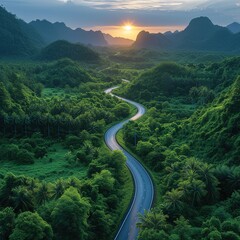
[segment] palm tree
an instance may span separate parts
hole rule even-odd
[[[192,206],[195,206],[199,204],[204,196],[206,196],[207,192],[205,189],[206,187],[204,183],[200,180],[194,179],[192,181],[186,180],[182,182],[180,182],[179,186],[181,191],[183,192],[183,198],[187,200],[186,201],[190,202]]]
[[[144,215],[140,215],[139,218],[140,222],[136,225],[140,228],[149,228],[157,230],[162,230],[167,229],[168,226],[167,221],[168,216],[163,214],[163,213],[161,210],[153,209],[150,211],[145,211]]]
[[[42,183],[38,189],[37,192],[37,196],[36,196],[38,204],[45,204],[49,199],[49,186],[46,182],[42,182]]]
[[[12,201],[13,201],[14,209],[19,212],[20,211],[32,211],[34,208],[33,199],[31,195],[27,190],[25,187],[20,186],[15,188],[14,188],[12,192],[13,192]]]
[[[205,185],[202,181],[198,180],[194,180],[191,182],[190,189],[190,194],[192,198],[192,206],[194,206],[200,203],[201,199],[207,194],[207,191],[205,189]]]
[[[207,194],[207,200],[211,201],[212,202],[216,200],[219,196],[219,191],[218,186],[219,182],[217,178],[214,176],[212,166],[206,163],[202,163],[198,170],[197,169],[197,174],[198,174],[201,181],[203,181],[206,186]]]
[[[183,192],[178,189],[174,189],[169,192],[168,191],[164,197],[164,204],[165,208],[169,214],[169,216],[175,215],[176,216],[180,215],[181,214],[184,207],[184,204],[182,200],[183,194]]]
[[[187,169],[184,174],[184,178],[189,180],[191,182],[195,179],[199,178],[198,177],[198,175],[196,171],[196,170],[191,169]]]
[[[28,185],[28,189],[31,193],[35,193],[34,192],[37,187],[37,183],[36,179],[31,178],[28,182],[27,185]]]
[[[231,179],[234,179],[233,174],[234,176],[235,167],[229,167],[225,165],[221,165],[215,168],[217,169],[214,170],[214,174],[217,179],[218,179],[219,183],[219,187],[221,195],[221,198],[224,199],[228,197],[232,194],[233,190],[232,187],[232,183],[233,183]]]
[[[199,162],[194,158],[191,158],[187,160],[185,166],[183,170],[183,173],[191,171],[193,173],[194,173],[198,170],[199,166]]]
[[[57,199],[61,197],[63,194],[65,190],[65,186],[63,181],[64,180],[60,179],[55,183],[55,185],[53,189],[52,197],[53,199]]]
[[[233,174],[230,175],[228,179],[228,181],[231,187],[232,191],[232,192],[236,190],[239,190],[240,188],[240,168],[238,167],[237,167],[233,170]]]
[[[177,181],[180,177],[180,171],[181,167],[179,162],[176,162],[165,168],[167,172],[167,174],[165,178],[165,181],[166,189],[171,189],[177,187]]]

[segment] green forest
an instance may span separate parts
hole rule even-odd
[[[131,198],[131,191],[125,198],[125,191],[133,186],[127,182],[132,179],[125,165],[125,158],[121,152],[110,152],[104,145],[103,136],[107,126],[130,115],[134,109],[117,99],[105,94],[103,90],[117,83],[112,81],[109,77],[95,71],[89,71],[78,63],[66,58],[57,61],[48,63],[40,62],[30,62],[26,64],[16,63],[0,63],[0,103],[1,107],[0,116],[0,152],[1,156],[0,181],[0,233],[1,239],[106,239],[113,235],[116,227],[115,223],[120,222]]]
[[[121,88],[115,90],[116,94],[135,100],[147,107],[147,113],[140,121],[128,123],[119,134],[119,141],[135,154],[151,174],[154,181],[156,194],[152,210],[141,216],[139,239],[145,240],[164,239],[202,239],[240,239],[239,217],[240,179],[239,156],[240,152],[239,125],[240,61],[239,57],[227,58],[221,62],[196,64],[189,61],[185,63],[163,62],[148,70],[138,69],[135,65],[127,69],[124,63],[113,63],[107,68],[107,51],[100,62],[88,63],[77,62],[66,58],[48,62],[30,61],[24,64],[14,61],[0,63],[0,100],[1,104],[0,139],[1,166],[0,171],[0,235],[2,239],[105,239],[112,239],[132,197],[133,191],[132,179],[125,165],[126,159],[120,151],[110,152],[106,147],[103,140],[104,133],[110,125],[133,114],[135,109],[122,101],[105,94],[104,89],[121,83]],[[120,83],[121,76],[131,76],[134,81]],[[113,73],[117,76],[115,81],[112,77]]]
[[[240,93],[240,57],[226,59],[221,63],[203,64],[189,64],[181,65],[169,62],[163,63],[146,72],[136,79],[129,85],[125,85],[118,92],[126,97],[135,96],[136,100],[148,107],[148,112],[140,122],[131,122],[125,126],[121,136],[132,151],[138,155],[157,181],[157,190],[160,194],[156,197],[153,209],[141,217],[139,239],[172,239],[176,240],[185,239],[221,239],[225,240],[234,239],[240,239],[239,216],[240,207],[239,203],[240,193],[239,181],[240,177],[239,159],[240,151],[239,145],[240,119],[239,109]]]

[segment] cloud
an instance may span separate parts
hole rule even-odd
[[[207,16],[216,24],[226,25],[235,21],[240,22],[239,7],[235,4],[240,3],[240,0],[154,0],[100,0],[40,0],[2,0],[3,5],[10,11],[26,21],[29,21],[37,19],[46,19],[52,22],[61,21],[59,22],[64,22],[69,26],[74,28],[79,27],[106,26],[123,24],[122,23],[128,20],[139,26],[172,26],[179,25],[186,26],[192,18],[203,16]]]
[[[72,0],[75,4],[87,6],[92,7],[97,9],[120,10],[175,10],[180,8],[178,7],[188,7],[188,5],[194,5],[200,1],[201,0],[173,0],[169,1],[163,0],[153,0],[149,1],[143,0],[111,0],[107,1],[101,0]],[[63,1],[65,0],[61,0],[59,1]]]

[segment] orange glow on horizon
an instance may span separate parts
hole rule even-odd
[[[133,29],[134,31],[134,27],[133,23],[128,21],[128,22],[123,23],[123,24],[122,28],[128,33],[132,31]]]
[[[130,31],[134,28],[130,25],[126,25],[122,27],[127,31]]]
[[[140,32],[144,30],[149,32],[152,33],[163,33],[169,31],[183,30],[186,27],[184,26],[136,26],[129,22],[127,22],[122,25],[116,26],[97,26],[93,27],[85,28],[87,30],[91,30],[95,31],[99,30],[103,32],[111,35],[114,37],[120,37],[136,40],[136,38],[139,33]]]

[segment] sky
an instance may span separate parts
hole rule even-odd
[[[72,28],[80,27],[89,30],[101,30],[114,36],[118,36],[135,39],[138,32],[142,30],[146,30],[150,32],[160,32],[180,30],[184,29],[192,18],[203,16],[207,16],[216,24],[225,26],[235,21],[240,23],[240,0],[107,0],[40,0],[0,0],[0,3],[9,11],[13,13],[18,17],[28,22],[38,19],[46,19],[52,22],[63,22],[68,26]],[[130,30],[126,30],[123,25],[134,25]]]

